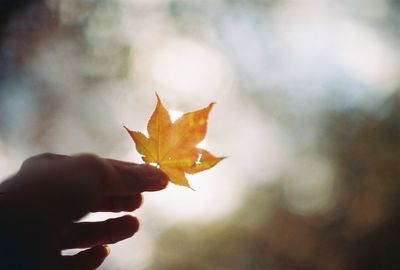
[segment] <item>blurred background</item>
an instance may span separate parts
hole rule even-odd
[[[133,143],[121,126],[143,131],[156,103],[155,90],[174,115],[204,107],[211,101],[218,102],[210,116],[206,146],[213,154],[230,157],[211,170],[188,177],[195,191],[171,185],[164,191],[145,195],[145,204],[136,214],[142,221],[141,231],[131,239],[111,246],[111,253],[102,270],[261,269],[400,269],[400,63],[400,2],[396,0],[213,0],[206,1],[172,0],[84,0],[14,1],[2,0],[0,8],[1,37],[0,62],[0,180],[15,173],[25,158],[45,151],[68,154],[92,152],[102,156],[141,163]],[[104,219],[111,215],[97,214],[84,218],[90,220]]]

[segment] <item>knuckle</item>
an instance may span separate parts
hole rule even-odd
[[[24,161],[23,162],[21,166],[21,169],[23,169],[30,166],[35,160],[34,157],[31,157],[29,158]]]
[[[100,184],[100,188],[104,188],[109,180],[114,176],[114,172],[112,166],[104,159],[96,155],[92,154],[81,154],[75,157],[75,161],[83,171],[85,171],[90,175],[91,175],[96,184]]]
[[[87,168],[89,168],[96,171],[103,171],[107,169],[107,164],[103,159],[96,155],[92,154],[81,154],[77,156],[76,157],[76,161],[83,166]]]
[[[53,159],[56,155],[52,153],[46,152],[44,153],[42,153],[38,155],[34,156],[34,158],[41,159]]]
[[[37,162],[44,160],[51,159],[55,156],[55,154],[46,152],[47,153],[42,153],[28,158],[24,161],[23,162],[21,166],[21,169],[29,167]]]
[[[100,157],[95,154],[89,153],[81,153],[83,154],[79,154],[74,157],[81,159],[82,160],[84,160],[90,162],[96,162]]]

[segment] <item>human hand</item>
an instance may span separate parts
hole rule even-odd
[[[108,254],[108,250],[105,245],[117,242],[130,237],[138,230],[139,224],[137,219],[129,215],[100,222],[75,222],[90,212],[109,212],[132,211],[136,209],[141,205],[142,199],[141,193],[145,191],[156,191],[165,188],[168,182],[167,177],[158,169],[149,165],[141,165],[114,160],[106,159],[87,154],[74,156],[67,156],[52,154],[44,154],[27,159],[23,164],[19,172],[0,185],[0,269],[57,269],[74,270],[95,269],[100,265]],[[61,250],[71,248],[89,248],[73,256],[61,256]]]

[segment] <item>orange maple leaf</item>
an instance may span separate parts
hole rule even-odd
[[[213,103],[203,109],[197,111],[185,113],[178,119],[174,122],[172,122],[168,112],[162,103],[157,93],[157,105],[147,125],[148,138],[142,133],[137,131],[133,131],[124,126],[135,143],[137,151],[142,155],[142,159],[147,163],[156,163],[159,168],[165,173],[174,184],[185,186],[191,188],[187,179],[184,173],[193,174],[211,168],[225,157],[216,157],[206,150],[196,147],[205,137],[207,129],[207,122],[209,113],[214,105]]]

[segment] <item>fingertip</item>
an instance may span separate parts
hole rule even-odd
[[[140,165],[144,175],[144,180],[146,181],[145,186],[145,191],[158,191],[166,188],[168,184],[169,180],[168,176],[163,172],[159,169],[151,165],[147,164],[144,164]]]
[[[139,231],[141,226],[141,223],[139,219],[137,217],[137,222],[136,226],[138,227],[136,227],[137,229],[135,230]]]
[[[127,211],[133,211],[139,208],[140,208],[143,203],[143,198],[142,194],[137,194],[132,198],[130,197],[126,198],[126,202],[124,202],[125,209],[127,209]]]
[[[140,222],[138,218],[137,217],[129,216],[131,215],[127,215],[122,217],[124,221],[125,225],[124,227],[128,229],[126,230],[131,233],[130,234],[128,237],[130,237],[132,236],[139,230],[140,226]]]
[[[111,252],[111,248],[107,245],[102,246],[104,247],[106,254],[106,258]]]
[[[108,246],[96,246],[89,249],[82,251],[75,255],[71,256],[65,256],[61,258],[61,264],[59,268],[64,269],[94,269],[98,268],[109,254]]]
[[[93,257],[97,257],[99,259],[103,258],[104,260],[110,253],[110,249],[108,245],[105,245],[101,246],[96,246],[92,248],[93,256]]]
[[[120,241],[131,237],[135,234],[136,234],[139,229],[140,225],[139,219],[135,217],[130,215],[125,215],[113,221],[111,221],[114,225],[110,225],[115,228],[112,230],[111,228],[110,233],[111,233],[110,238],[111,239],[110,243],[115,243]]]
[[[157,190],[161,190],[164,189],[168,186],[169,180],[169,178],[165,173],[158,169],[160,174],[160,182],[158,187],[159,189]]]

